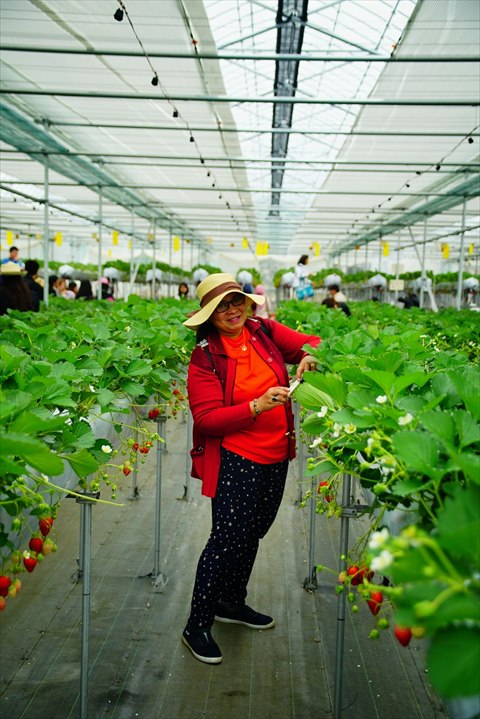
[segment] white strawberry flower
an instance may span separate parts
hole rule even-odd
[[[112,448],[110,445],[106,444],[104,445],[102,445],[101,449],[105,454],[109,454],[112,452]]]
[[[320,411],[318,412],[317,413],[317,417],[321,418],[325,417],[328,411],[328,410],[327,406],[322,406]]]
[[[94,386],[90,384],[89,387],[90,390],[93,394],[95,391],[95,390]]]
[[[49,477],[43,473],[41,473],[41,479],[45,482],[49,482]]]
[[[315,438],[310,446],[311,450],[315,448],[322,443],[322,437],[320,436],[316,438]]]
[[[380,554],[372,559],[370,563],[370,568],[374,571],[381,572],[389,567],[393,562],[394,558],[391,552],[387,550],[382,550]]]
[[[373,532],[369,540],[368,545],[371,550],[376,550],[383,546],[388,539],[389,535],[388,529],[385,527],[380,530]]]
[[[125,332],[129,332],[131,331],[131,327],[130,326],[126,326],[124,329]]]
[[[413,421],[413,416],[409,413],[408,412],[403,416],[399,417],[398,422],[399,426],[404,426],[408,424]]]
[[[353,434],[356,430],[357,429],[355,425],[351,423],[344,425],[345,432],[348,434]]]
[[[384,404],[386,403],[388,398],[387,397],[386,395],[380,395],[376,397],[376,402],[379,404]]]
[[[332,435],[332,437],[336,438],[340,436],[341,425],[335,422],[334,425]]]
[[[374,445],[375,441],[374,438],[370,437],[367,440],[367,447],[370,448]]]

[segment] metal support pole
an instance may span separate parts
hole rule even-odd
[[[44,173],[44,223],[43,240],[44,278],[43,299],[46,307],[48,307],[49,301],[49,159],[48,154],[45,154]]]
[[[426,255],[427,233],[427,215],[425,215],[424,223],[423,242],[422,252],[421,267],[421,275],[420,298],[420,308],[424,308],[424,299],[426,283]]]
[[[297,466],[298,470],[297,475],[297,494],[296,507],[301,504],[303,497],[303,478],[304,456],[304,450],[303,443],[300,436],[300,427],[299,406],[297,402],[293,402],[295,434],[297,440]]]
[[[140,498],[137,484],[138,476],[138,462],[135,462],[133,469],[132,476],[132,492],[130,498],[131,500],[135,500]],[[138,429],[135,429],[133,437],[135,442],[138,442]]]
[[[152,301],[156,301],[156,289],[157,291],[156,282],[157,282],[156,277],[156,270],[157,272],[156,263],[156,223],[154,219],[153,224],[153,245],[152,268],[152,278],[151,293],[151,297]]]
[[[464,263],[464,254],[465,234],[466,212],[466,198],[464,197],[463,205],[462,220],[462,231],[461,235],[460,248],[459,265],[457,286],[456,309],[460,310],[462,306],[463,277]]]
[[[186,436],[185,468],[185,476],[184,493],[181,499],[187,501],[189,497],[190,485],[190,466],[191,462],[190,453],[192,430],[191,432],[192,425],[192,421],[191,412],[187,408]]]
[[[160,592],[167,582],[167,578],[163,574],[160,569],[160,550],[161,528],[161,496],[162,454],[164,450],[164,446],[163,441],[165,437],[165,430],[166,416],[160,414],[157,418],[157,432],[160,438],[157,442],[156,455],[156,490],[155,513],[154,553],[154,567],[150,576],[153,578],[154,590]]]
[[[100,300],[102,299],[102,286],[101,282],[102,274],[102,240],[103,218],[103,197],[102,188],[100,185],[98,194],[99,202],[98,236],[98,268],[97,275],[98,273],[97,284],[97,299]]]
[[[315,477],[312,477],[311,484],[310,511],[309,543],[308,575],[303,584],[303,588],[309,590],[315,590],[318,588],[318,584],[316,572],[316,566],[314,561],[315,545],[316,508],[316,486],[317,481]]]
[[[346,592],[345,590],[338,595],[337,602],[337,621],[336,644],[335,672],[334,687],[334,708],[333,719],[340,719],[342,710],[343,668],[345,627],[346,601]],[[340,531],[340,550],[339,573],[346,570],[349,538],[349,518],[348,514],[342,513]],[[350,505],[351,485],[351,476],[347,474],[343,476],[342,495],[342,508],[345,509]]]
[[[99,498],[99,492],[93,494],[85,493],[85,498],[76,497],[76,501],[80,506],[80,536],[81,540],[79,564],[82,580],[82,622],[81,647],[80,692],[80,719],[88,719],[87,705],[88,701],[89,645],[90,610],[90,590],[91,556],[92,516],[93,500]]]

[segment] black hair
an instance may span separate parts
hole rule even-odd
[[[301,264],[303,265],[307,264],[309,257],[307,254],[302,254],[304,255],[301,255],[297,264]]]
[[[13,252],[11,251],[15,251],[19,252],[19,251],[18,247],[14,246],[11,246],[9,249],[9,253]]]
[[[35,260],[30,259],[25,261],[25,268],[26,272],[30,275],[36,275],[39,269],[39,263]]]
[[[339,285],[337,284],[330,284],[328,288],[329,291],[332,290],[336,292],[340,291],[339,290]]]
[[[23,278],[19,275],[3,275],[2,280],[1,289],[6,301],[7,308],[23,311],[33,311],[33,304],[30,290]]]

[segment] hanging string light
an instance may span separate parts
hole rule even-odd
[[[200,164],[205,165],[205,161],[187,122],[173,102],[170,98],[165,88],[162,84],[148,54],[145,49],[141,40],[136,31],[123,0],[117,0],[120,7],[115,11],[114,18],[118,21],[122,21],[125,15],[137,40],[153,74],[151,81],[152,85],[160,89],[165,99],[172,108],[172,115],[174,119],[179,119],[184,122],[186,128],[189,134],[189,142],[194,144],[199,156]],[[198,39],[194,37],[189,18],[182,5],[184,13],[184,17],[190,36],[195,55],[198,56]],[[213,174],[214,181],[211,187],[219,189],[215,175]],[[213,173],[209,170],[206,177],[211,177]],[[218,195],[219,199],[223,199],[222,193]],[[232,214],[232,220],[238,223]],[[226,202],[226,206],[230,209],[230,205]],[[219,122],[219,128],[221,123]]]

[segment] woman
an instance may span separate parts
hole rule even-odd
[[[189,289],[188,285],[184,282],[180,282],[178,286],[178,291],[177,296],[179,300],[184,300],[188,299]]]
[[[312,286],[309,277],[309,271],[307,266],[309,261],[309,256],[304,253],[299,259],[294,271],[294,277],[292,287],[294,288],[297,299],[302,300],[313,296],[314,294]]]
[[[318,346],[320,337],[299,333],[269,319],[247,318],[247,310],[252,303],[263,304],[264,296],[245,293],[232,275],[224,273],[208,275],[196,289],[201,308],[184,322],[186,326],[197,330],[197,345],[191,356],[188,375],[188,395],[193,418],[192,476],[202,479],[202,494],[212,498],[212,532],[198,564],[189,619],[181,638],[197,659],[209,664],[219,664],[223,658],[211,632],[213,621],[241,624],[251,628],[266,629],[274,626],[273,618],[255,611],[245,604],[247,585],[255,559],[260,539],[266,534],[275,517],[282,498],[289,460],[296,456],[293,417],[289,396],[289,379],[285,363],[298,363],[296,376],[300,379],[305,369],[315,369],[315,360],[301,348],[307,344]]]

